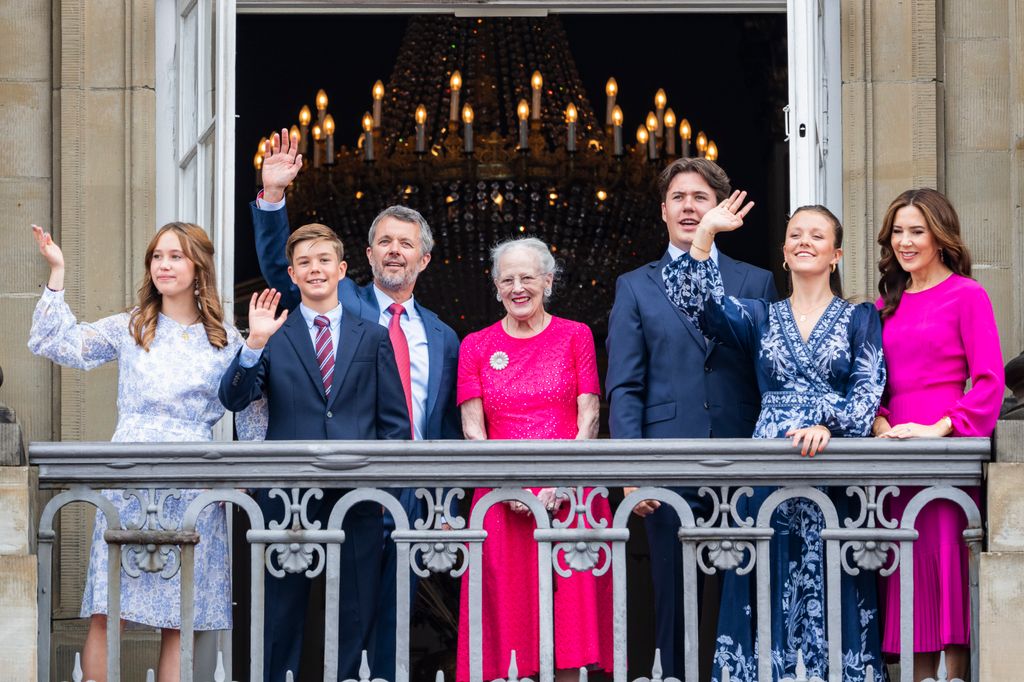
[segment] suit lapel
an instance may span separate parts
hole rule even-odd
[[[291,344],[300,363],[305,369],[319,392],[321,399],[326,399],[323,382],[316,359],[316,353],[304,317],[297,309],[285,323],[282,330]]]
[[[428,375],[427,398],[424,419],[424,428],[428,423],[438,395],[442,374],[444,370],[444,332],[437,317],[431,312],[426,310],[417,303],[417,308],[423,322],[428,344],[429,370]]]
[[[332,407],[337,398],[346,375],[354,357],[355,352],[364,333],[366,321],[354,314],[348,316],[343,312],[339,329],[338,344],[336,351],[335,367],[332,382],[332,394],[327,406]]]
[[[671,260],[667,251],[659,262],[650,264],[647,273],[653,284],[661,294],[660,298],[663,304],[672,310],[683,326],[684,326],[701,348],[706,348],[707,344],[706,339],[700,331],[668,298],[664,280],[662,273],[665,267]]]
[[[742,267],[741,269],[735,260],[727,256],[719,251],[718,265],[721,275],[726,295],[736,297],[742,297],[743,288],[747,273]]]

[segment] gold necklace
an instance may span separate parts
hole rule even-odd
[[[798,313],[793,306],[792,297],[790,299],[790,304],[791,310],[798,315],[798,321],[802,323],[807,321],[808,315],[826,306],[831,303],[832,299],[830,299],[824,303],[817,306],[803,313]]]
[[[181,327],[181,335],[182,339],[186,341],[190,339],[189,328],[199,322],[201,318],[201,313],[188,325],[181,325],[180,323],[174,322]]]

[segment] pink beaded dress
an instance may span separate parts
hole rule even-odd
[[[577,396],[600,393],[593,337],[586,325],[553,316],[548,326],[534,337],[525,339],[510,337],[499,322],[466,337],[460,348],[457,397],[459,404],[475,398],[482,398],[488,439],[574,439],[577,434]],[[537,550],[533,535],[535,524],[532,515],[516,513],[501,502],[488,510],[483,526],[488,534],[483,546],[482,607],[483,679],[506,678],[511,650],[515,650],[520,678],[539,672],[539,630]],[[596,578],[590,572],[575,572],[567,579],[554,574],[554,629],[555,665],[558,669],[584,666],[612,670],[612,584],[610,571]],[[471,567],[464,578],[460,602],[457,681],[469,680],[469,637],[468,576],[476,567]],[[595,495],[594,518],[611,520],[610,507],[606,499]],[[554,517],[564,520],[570,513],[565,501]],[[475,490],[474,505],[490,488]]]
[[[883,346],[888,368],[888,381],[880,412],[893,425],[909,422],[931,425],[947,415],[952,421],[953,437],[990,436],[997,420],[1003,396],[1004,374],[999,339],[991,302],[982,286],[972,279],[954,274],[939,284],[922,292],[904,293],[894,314],[883,322]],[[970,645],[970,603],[968,587],[968,551],[961,537],[967,521],[959,505],[945,500],[929,503],[917,517],[916,527],[920,534],[914,550],[914,647],[916,652],[936,652],[950,645]],[[885,603],[883,650],[892,653],[900,652],[900,570],[883,580]],[[900,519],[909,501],[922,488],[902,488],[899,497],[890,498],[889,517]],[[978,488],[966,488],[978,503]],[[965,392],[965,383],[969,378],[972,387]]]

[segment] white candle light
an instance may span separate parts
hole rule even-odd
[[[531,109],[532,115],[532,119],[539,121],[541,112],[541,92],[543,85],[543,79],[539,71],[535,71],[532,75],[531,79],[532,97],[532,104]]]

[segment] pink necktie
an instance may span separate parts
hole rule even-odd
[[[410,353],[407,339],[400,325],[401,317],[405,310],[401,304],[393,303],[388,309],[391,314],[388,329],[396,360],[397,367],[405,394],[412,436],[414,439],[415,435],[412,416],[412,406]]]
[[[330,321],[328,317],[321,315],[315,317],[314,324],[317,330],[314,346],[326,396],[329,397],[332,381],[335,360],[333,344],[330,331]]]

